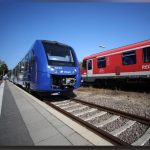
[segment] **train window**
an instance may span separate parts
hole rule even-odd
[[[123,65],[127,65],[136,64],[136,51],[132,51],[128,52],[124,52],[122,56],[122,61]]]
[[[88,70],[92,70],[92,60],[88,60],[87,64],[88,62]]]
[[[20,71],[20,67],[18,63],[16,70],[17,70],[17,75],[18,75]]]
[[[102,58],[98,58],[97,61],[97,67],[100,68],[105,68],[106,66],[106,58],[104,57],[100,57]]]
[[[25,68],[24,66],[24,62],[22,60],[21,65],[21,73],[25,72],[24,71],[24,67]]]
[[[148,62],[150,62],[150,47],[147,47],[143,49],[143,59],[145,63]]]
[[[72,51],[71,47],[66,46],[62,45],[56,44],[45,42],[43,42],[43,44],[48,60],[49,65],[53,65],[66,66],[75,66],[73,51]]]
[[[22,73],[22,62],[20,62],[19,65],[19,72]]]
[[[21,72],[21,61],[18,65],[19,71],[20,74]]]
[[[25,58],[25,70],[26,72],[29,68],[29,54],[27,54]]]

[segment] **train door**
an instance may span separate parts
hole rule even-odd
[[[94,60],[90,59],[88,60],[87,61],[87,77],[91,77],[93,73],[93,61]]]
[[[115,73],[116,75],[120,75],[120,66],[116,66],[115,69]]]

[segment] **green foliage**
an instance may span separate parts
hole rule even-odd
[[[4,75],[8,73],[8,67],[6,63],[4,61],[0,60],[0,75]]]
[[[7,76],[9,77],[7,78],[11,78],[12,73],[13,75],[13,70],[8,70]]]

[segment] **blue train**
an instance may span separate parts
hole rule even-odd
[[[14,83],[19,85],[23,87],[30,92],[30,91],[47,92],[53,93],[57,92],[61,92],[62,93],[68,91],[72,91],[72,90],[80,87],[81,78],[80,69],[80,68],[77,57],[73,48],[67,45],[54,41],[40,40],[36,40],[31,49],[22,60],[18,64],[13,70],[12,76],[11,79]]]

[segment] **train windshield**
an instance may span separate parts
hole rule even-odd
[[[57,44],[50,43],[46,42],[43,42],[43,46],[44,44],[45,51],[47,55],[48,60],[48,64],[54,66],[75,66],[75,64],[71,48],[69,47]]]

